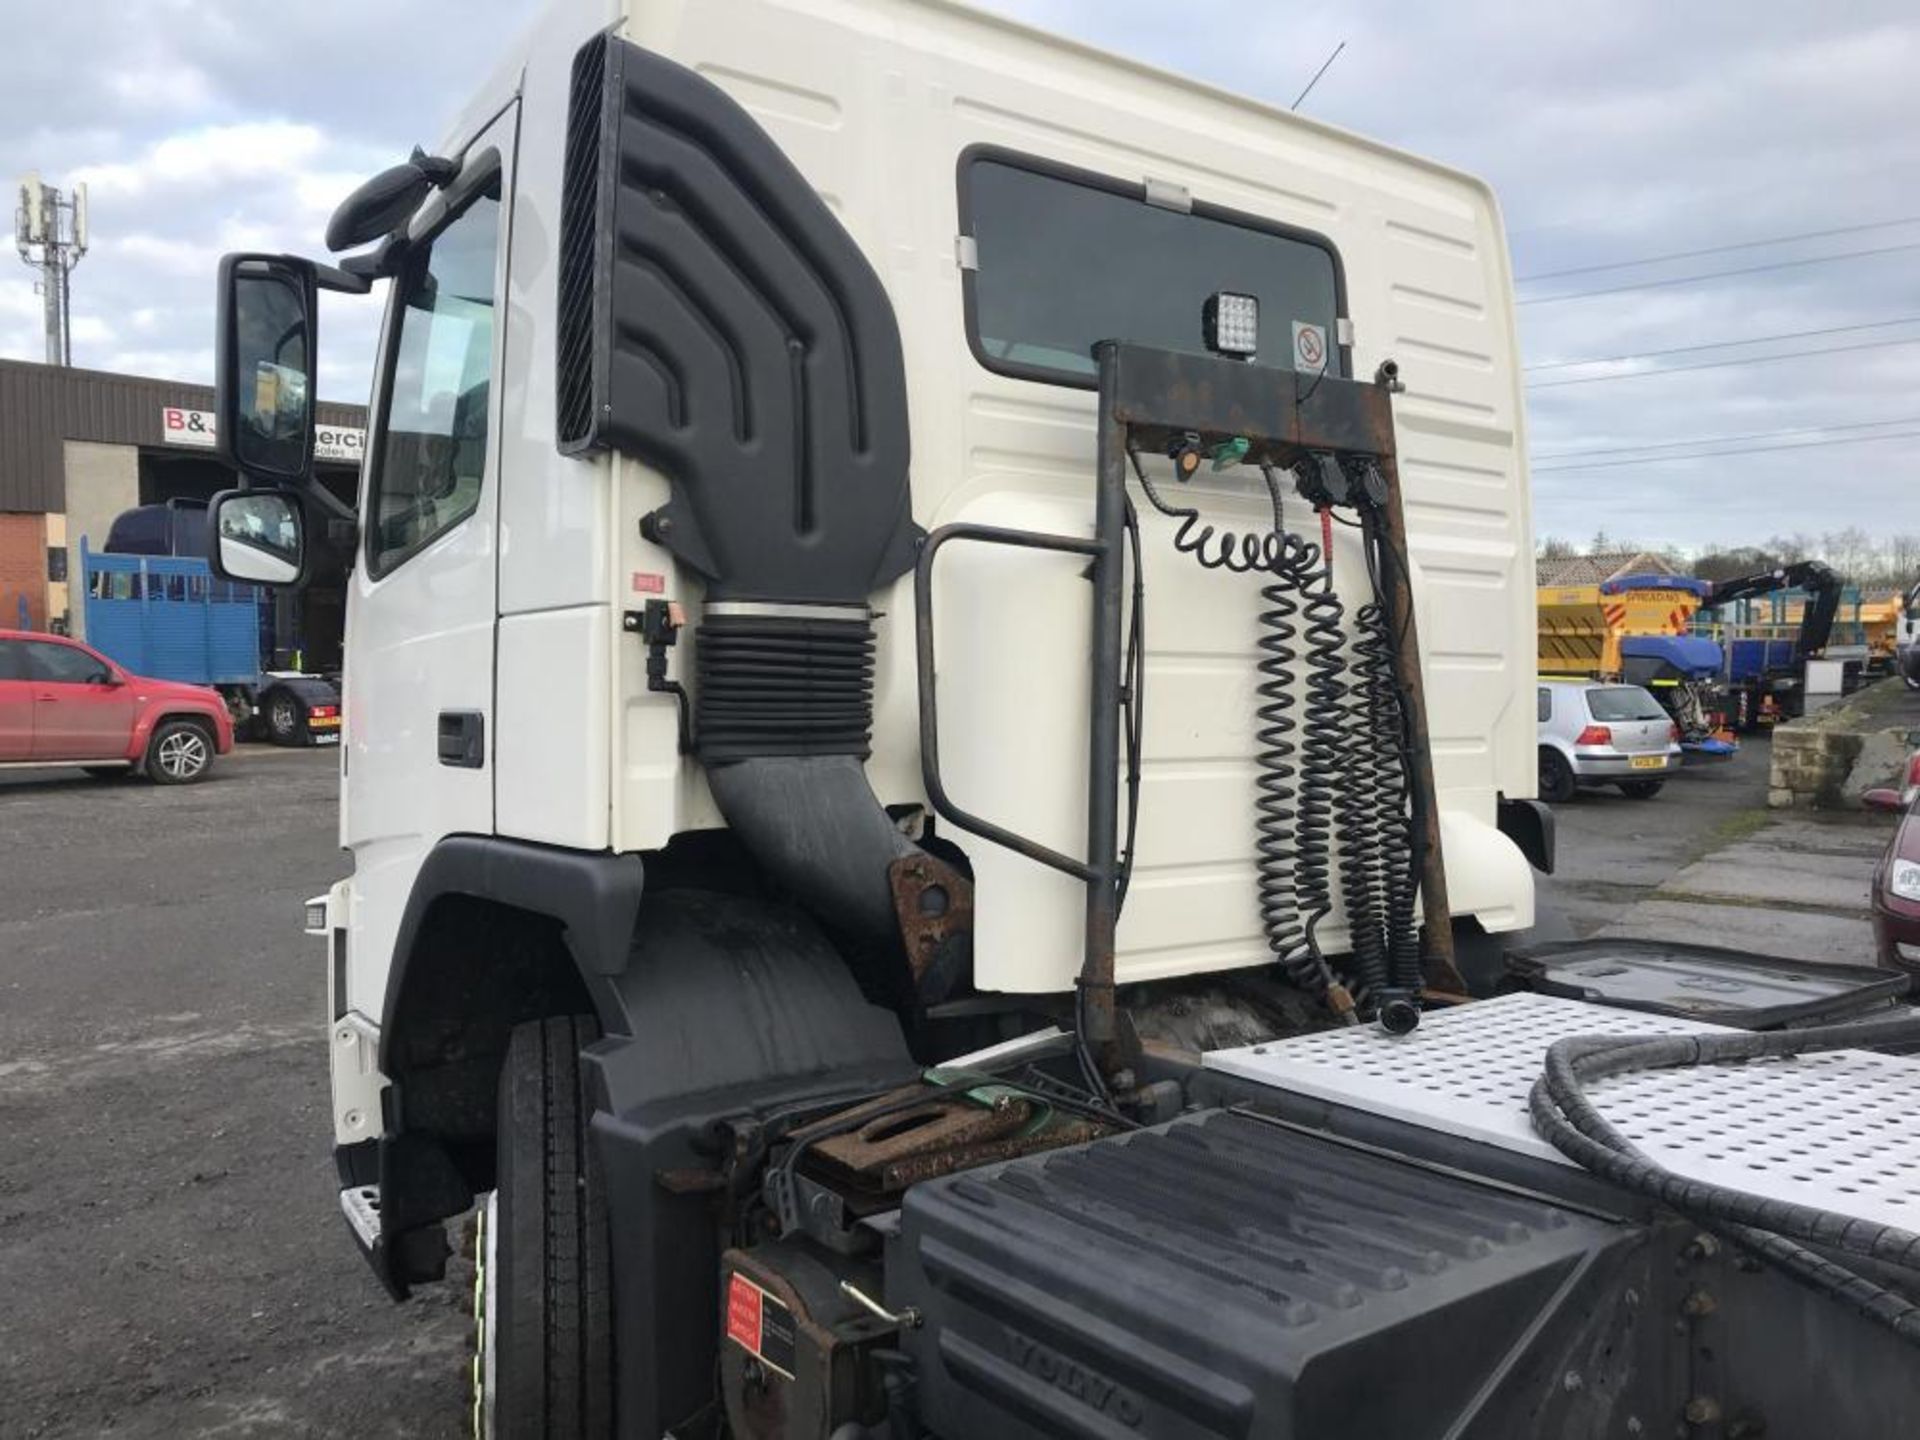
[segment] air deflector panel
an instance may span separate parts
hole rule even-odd
[[[575,63],[563,196],[557,367],[559,446],[567,454],[613,448],[660,469],[672,482],[672,499],[650,519],[653,536],[709,579],[709,597],[858,602],[909,567],[915,538],[908,493],[909,433],[898,326],[881,282],[852,238],[763,128],[720,88],[672,61],[603,35],[582,50]]]

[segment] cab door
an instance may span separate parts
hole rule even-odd
[[[494,814],[493,742],[500,369],[507,341],[504,285],[507,271],[516,105],[488,124],[465,149],[462,170],[415,218],[405,268],[392,280],[361,497],[361,547],[347,595],[342,841],[355,860],[347,1005],[378,1020],[395,935],[416,874],[435,842],[452,833],[491,834]]]
[[[26,642],[0,637],[0,763],[26,761],[30,758],[34,726],[34,708],[33,687],[27,673]]]
[[[22,641],[32,685],[34,714],[31,758],[37,761],[124,759],[131,740],[134,705],[133,692],[125,680],[106,661],[78,645],[51,640]]]

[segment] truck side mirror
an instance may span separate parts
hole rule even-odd
[[[238,254],[224,256],[220,266],[216,392],[216,441],[219,454],[243,476],[296,487],[306,483],[312,472],[315,431],[313,374],[317,290],[314,266],[296,257]]]
[[[233,581],[279,587],[301,585],[306,575],[306,541],[302,508],[293,494],[270,490],[230,490],[216,494],[209,507],[209,565],[218,577]]]

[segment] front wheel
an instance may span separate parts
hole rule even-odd
[[[1559,751],[1549,748],[1542,748],[1539,753],[1538,793],[1540,799],[1553,803],[1564,803],[1573,799],[1577,788],[1576,778],[1570,763]]]
[[[1619,786],[1622,793],[1627,797],[1639,800],[1651,799],[1661,791],[1665,782],[1660,780],[1624,781]]]
[[[204,727],[191,721],[173,720],[164,722],[155,729],[146,752],[145,773],[153,782],[161,784],[180,784],[196,782],[204,777],[212,762],[214,750],[213,738]]]
[[[598,1026],[590,1015],[529,1021],[513,1030],[499,1083],[496,1188],[483,1202],[476,1227],[475,1338],[473,1408],[474,1434],[518,1440],[610,1436],[612,1413],[610,1269],[604,1189],[587,1131],[592,1110],[581,1087],[580,1048],[598,1038]]]

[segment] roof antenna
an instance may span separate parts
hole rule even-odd
[[[1301,104],[1344,49],[1347,42],[1342,39],[1318,69],[1292,104],[1289,109],[1296,112]]]

